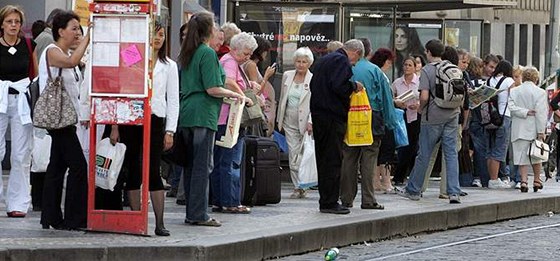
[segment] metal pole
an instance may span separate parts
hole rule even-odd
[[[559,68],[560,62],[560,56],[558,43],[559,41],[559,16],[560,0],[551,0],[550,19],[550,31],[549,29],[550,36],[549,38],[551,42],[550,47],[551,51],[547,65],[548,65],[548,70],[549,74],[553,73]]]

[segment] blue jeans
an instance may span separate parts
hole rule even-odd
[[[206,221],[210,218],[207,213],[209,188],[209,176],[213,168],[213,152],[215,131],[202,127],[179,127],[184,129],[183,134],[183,139],[187,144],[187,165],[184,169],[183,175],[184,179],[184,188],[186,200],[186,221],[193,222],[199,222]]]
[[[183,167],[170,163],[169,166],[169,175],[168,173],[169,178],[169,182],[172,188],[178,188],[181,176],[183,171]]]
[[[476,120],[476,117],[473,116],[472,120],[469,127],[471,138],[473,145],[474,154],[473,159],[473,168],[474,166],[473,177],[476,178],[480,178],[483,186],[487,186],[489,178],[487,167],[487,153],[486,149],[488,145],[488,139],[486,136],[484,127],[481,126],[479,121]]]
[[[244,144],[244,138],[243,131],[241,131],[236,145],[231,149],[218,146],[214,146],[214,162],[216,163],[215,167],[210,176],[210,182],[212,190],[212,205],[223,207],[236,207],[240,205],[240,169]],[[216,137],[220,137],[224,135],[226,129],[226,125],[219,125]]]
[[[456,148],[457,144],[457,139],[458,117],[454,118],[445,123],[436,125],[422,124],[420,129],[418,153],[415,164],[411,172],[408,183],[405,189],[409,194],[416,195],[420,194],[432,152],[435,148],[438,141],[441,140],[441,144],[446,163],[447,183],[447,191],[448,195],[456,195],[460,194],[459,177],[458,156]]]

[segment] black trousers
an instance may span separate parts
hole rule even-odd
[[[414,165],[417,154],[418,146],[418,141],[420,130],[420,116],[419,114],[417,120],[410,123],[406,123],[407,132],[409,144],[408,146],[405,146],[398,149],[398,161],[397,166],[395,172],[394,180],[398,182],[402,183],[410,173]],[[403,116],[406,122],[406,112]]]
[[[333,208],[337,206],[340,192],[340,180],[342,160],[342,149],[343,141],[346,130],[346,123],[337,122],[331,118],[317,115],[313,117],[313,133],[315,140],[315,147],[318,177],[318,182],[320,198],[319,203],[321,209]]]
[[[52,138],[52,142],[50,160],[45,177],[42,204],[41,224],[57,226],[62,225],[71,228],[85,228],[87,225],[87,197],[88,193],[87,180],[87,163],[77,136],[75,125],[61,129],[48,131]],[[60,206],[62,194],[64,177],[67,169],[69,173],[67,178],[64,217]]]
[[[44,182],[46,174],[45,172],[30,172],[31,196],[33,209],[34,211],[41,210],[42,206],[42,199],[44,184]]]

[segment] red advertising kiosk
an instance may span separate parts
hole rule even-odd
[[[96,136],[98,124],[115,125],[143,125],[143,147],[149,149],[151,112],[150,104],[151,92],[151,62],[152,44],[153,12],[155,8],[153,0],[138,0],[130,1],[122,0],[118,2],[104,1],[96,1],[90,4],[91,15],[90,19],[94,24],[90,39],[91,47],[89,63],[89,68],[91,75],[90,93],[91,101],[90,149],[88,185],[88,230],[110,232],[147,235],[149,166],[149,150],[143,150],[141,198],[141,211],[95,209],[96,156]]]

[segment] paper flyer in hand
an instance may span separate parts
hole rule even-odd
[[[479,106],[483,103],[499,93],[498,89],[489,86],[483,85],[473,90],[469,95],[469,109],[473,109]]]

